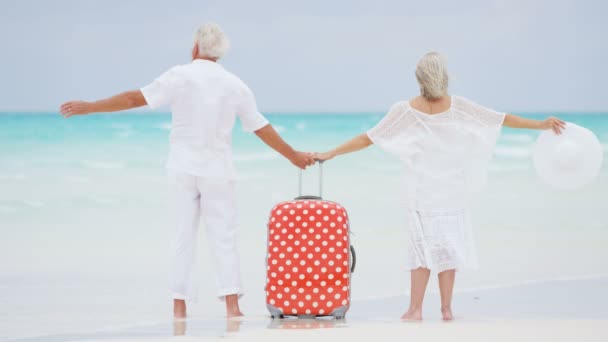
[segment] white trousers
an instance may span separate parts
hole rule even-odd
[[[237,206],[236,185],[235,181],[225,180],[212,180],[168,169],[170,205],[172,220],[170,247],[170,290],[174,299],[182,299],[192,301],[197,301],[197,286],[195,280],[195,270],[198,244],[197,237],[201,220],[206,230],[209,248],[217,284],[218,296],[221,300],[227,295],[235,294],[242,295],[239,258],[237,247]]]

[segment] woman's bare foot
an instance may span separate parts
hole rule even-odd
[[[442,317],[444,321],[449,321],[453,320],[453,316],[452,311],[450,307],[442,307],[441,309]]]
[[[173,308],[174,314],[174,318],[177,319],[184,319],[186,316],[186,305],[185,300],[175,299],[174,300],[174,310]]]
[[[422,321],[422,310],[420,309],[412,309],[410,308],[407,312],[402,315],[401,320],[412,321]]]
[[[238,332],[242,323],[242,320],[234,319],[227,319],[227,323],[226,330],[227,333],[233,333]]]

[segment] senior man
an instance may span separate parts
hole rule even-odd
[[[205,223],[217,281],[219,298],[225,301],[227,317],[242,316],[238,301],[243,292],[240,278],[239,259],[236,242],[237,236],[236,177],[231,155],[232,130],[238,115],[244,130],[255,133],[265,143],[300,168],[305,168],[315,162],[311,154],[297,151],[285,142],[263,116],[258,111],[254,95],[244,82],[217,63],[229,46],[229,42],[219,26],[211,22],[201,26],[195,33],[191,63],[173,67],[149,84],[139,90],[128,91],[112,97],[94,102],[72,101],[64,103],[60,110],[64,117],[100,112],[113,112],[148,105],[152,108],[170,106],[172,114],[172,125],[170,137],[170,151],[167,164],[172,214],[172,223],[170,287],[174,303],[174,318],[186,317],[186,301],[196,301],[197,288],[194,282],[194,270],[197,246],[197,235],[200,219]]]

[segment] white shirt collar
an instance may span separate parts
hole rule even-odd
[[[218,67],[222,67],[219,63],[208,60],[200,59],[195,59],[191,62],[194,63],[196,63],[204,65],[214,65]]]

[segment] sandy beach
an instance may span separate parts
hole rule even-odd
[[[439,300],[437,293],[429,293],[425,302],[425,320],[421,322],[403,322],[399,318],[407,304],[407,296],[376,298],[354,301],[346,319],[337,321],[329,318],[271,320],[260,304],[246,313],[242,319],[228,320],[219,316],[207,315],[192,315],[188,320],[181,322],[148,317],[130,318],[135,323],[107,325],[104,329],[88,328],[84,317],[57,325],[54,333],[26,336],[19,339],[8,339],[12,341],[185,341],[212,340],[277,341],[341,340],[345,339],[394,341],[408,339],[419,341],[485,341],[489,339],[498,341],[605,341],[608,337],[608,297],[603,294],[608,285],[608,276],[565,280],[541,281],[495,288],[460,290],[455,294],[454,305],[456,319],[451,322],[442,322],[437,307]]]
[[[366,323],[333,329],[311,328],[277,329],[253,332],[239,335],[229,334],[224,336],[203,338],[199,337],[180,336],[168,338],[155,338],[147,337],[127,339],[123,338],[110,338],[86,340],[87,341],[195,341],[205,340],[232,341],[338,341],[343,340],[366,341],[374,340],[389,341],[401,341],[405,340],[420,341],[464,341],[473,342],[490,340],[499,342],[526,341],[605,341],[608,337],[607,320],[506,320],[500,321],[447,323]]]
[[[359,325],[353,325],[346,328],[326,329],[307,329],[295,330],[284,329],[253,332],[246,335],[235,336],[235,340],[266,341],[309,341],[313,340],[332,341],[348,340],[363,341],[379,340],[384,341],[401,341],[405,340],[420,341],[505,341],[605,341],[608,337],[607,320],[527,320],[523,321],[511,320],[504,321],[464,322],[446,324],[437,322],[420,324],[414,323],[363,323]],[[195,341],[197,337],[182,339],[175,338],[172,340]]]

